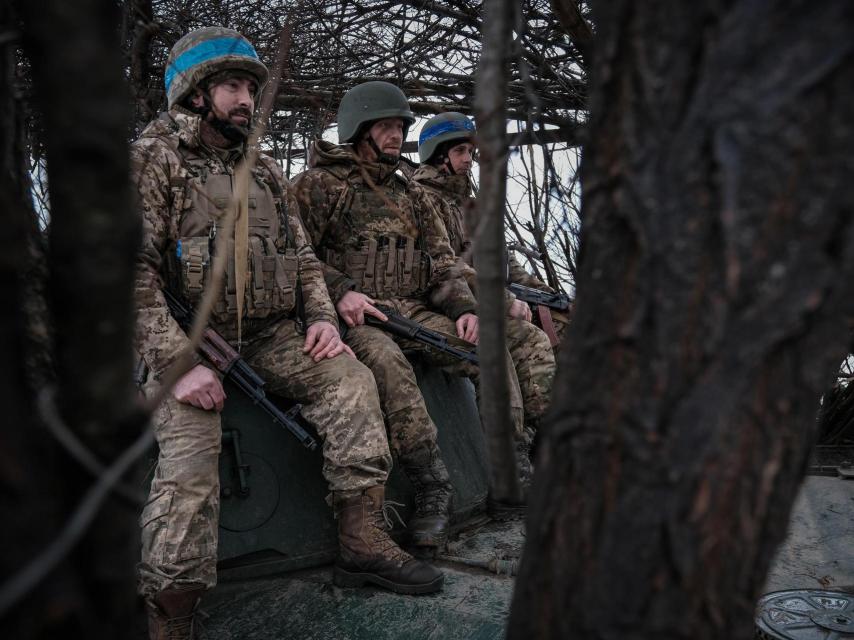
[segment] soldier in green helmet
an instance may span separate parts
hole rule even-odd
[[[319,258],[323,261],[327,285],[338,312],[348,326],[345,339],[361,361],[369,366],[376,380],[393,454],[415,489],[415,512],[407,526],[412,545],[429,548],[441,547],[447,539],[451,484],[437,444],[436,427],[428,414],[412,368],[403,351],[420,353],[428,362],[478,381],[478,368],[365,324],[365,315],[386,318],[374,305],[379,302],[430,328],[477,343],[478,320],[475,314],[475,300],[462,274],[457,270],[445,227],[421,189],[409,181],[399,166],[401,146],[414,119],[403,91],[388,82],[376,81],[357,85],[343,96],[338,111],[338,145],[318,139],[310,150],[309,169],[293,180],[298,204]],[[522,430],[522,403],[518,385],[512,385],[517,428]]]
[[[448,231],[451,246],[460,259],[472,264],[470,230],[475,227],[466,219],[466,212],[473,211],[471,168],[474,161],[475,143],[475,126],[473,121],[462,113],[448,112],[433,116],[424,126],[419,137],[419,158],[422,163],[411,177],[424,191],[429,202],[439,213]],[[529,483],[532,470],[529,454],[536,428],[548,405],[555,368],[555,360],[549,338],[543,331],[532,325],[530,307],[506,292],[508,314],[507,331],[508,345],[524,404],[525,416],[525,430],[517,440],[517,460],[523,485]],[[508,257],[509,281],[537,288],[549,288],[529,273],[509,253]],[[470,289],[477,293],[472,271],[468,270]]]
[[[302,403],[304,416],[323,438],[324,474],[333,494],[339,525],[340,551],[334,571],[335,582],[344,586],[372,583],[404,593],[426,593],[442,588],[442,572],[405,554],[387,534],[382,513],[384,488],[391,461],[376,385],[370,370],[357,360],[339,338],[336,312],[325,286],[322,270],[306,235],[290,187],[273,159],[260,154],[250,170],[244,209],[246,225],[237,224],[229,237],[220,238],[224,214],[232,201],[237,168],[247,157],[246,143],[258,94],[267,79],[267,70],[248,41],[235,31],[211,26],[191,32],[177,42],[169,55],[165,77],[169,110],[151,123],[132,147],[133,176],[143,220],[143,243],[138,259],[135,293],[137,312],[136,346],[149,371],[143,390],[148,397],[157,393],[169,368],[189,345],[187,336],[170,315],[162,290],[167,289],[193,306],[210,282],[213,252],[223,246],[227,252],[226,273],[211,314],[210,325],[241,350],[243,357],[267,381],[267,389]],[[198,358],[167,394],[153,421],[160,452],[157,468],[142,516],[142,560],[139,566],[139,589],[148,604],[150,638],[191,639],[195,611],[201,595],[216,583],[219,500],[218,458],[221,446],[220,412],[226,400],[219,376]],[[245,261],[238,260],[235,247],[245,243]],[[242,293],[235,274],[241,271],[246,275]],[[304,310],[296,309],[300,288]]]

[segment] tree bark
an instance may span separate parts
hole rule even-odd
[[[579,5],[579,0],[550,0],[550,5],[564,30],[582,54],[582,59],[588,58],[593,45],[594,37],[590,26],[582,15]]]
[[[507,166],[506,81],[509,62],[507,44],[512,37],[514,0],[486,0],[485,5],[483,52],[478,70],[475,100],[480,158],[480,186],[477,199],[478,229],[474,245],[474,261],[477,272],[479,329],[480,393],[480,415],[486,428],[491,471],[491,490],[493,499],[500,502],[517,503],[521,501],[521,493],[517,478],[509,400],[506,353],[504,294],[505,278],[504,210]]]
[[[577,302],[534,480],[525,553],[514,596],[508,635],[509,639],[751,639],[753,611],[775,549],[782,540],[814,435],[819,396],[828,386],[848,348],[848,321],[854,312],[854,182],[851,177],[854,137],[851,115],[854,100],[854,9],[846,3],[761,1],[641,3],[620,0],[595,4],[596,43],[593,60],[590,129],[582,170],[584,194]]]
[[[109,0],[84,0],[72,3],[33,1],[18,3],[23,49],[31,65],[36,103],[43,117],[51,197],[46,305],[55,326],[54,357],[61,420],[104,467],[110,464],[139,434],[142,422],[132,385],[132,278],[139,233],[129,185],[128,125],[129,105],[118,38],[117,5]],[[10,408],[14,434],[9,436],[11,464],[2,481],[15,498],[2,508],[9,539],[22,543],[3,547],[18,550],[3,571],[2,595],[7,606],[23,569],[38,566],[54,568],[14,601],[8,622],[15,638],[70,637],[107,638],[124,637],[137,608],[134,596],[134,566],[138,553],[136,517],[139,507],[110,498],[101,506],[94,522],[76,546],[65,549],[58,564],[34,561],[66,529],[82,498],[97,479],[47,433],[38,412],[38,385],[46,383],[22,375],[14,386],[3,385],[4,411]],[[27,222],[28,194],[3,204],[17,222],[11,242],[20,242],[13,254],[25,257],[4,266],[3,289],[13,320],[4,324],[4,343],[18,335],[14,364],[23,368],[33,353],[26,339],[35,318],[26,313],[35,284],[23,280],[31,271],[27,239],[40,234]]]

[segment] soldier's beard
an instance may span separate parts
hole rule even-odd
[[[213,128],[229,141],[235,143],[242,143],[246,141],[251,131],[252,114],[243,109],[235,109],[230,111],[226,119],[222,119],[218,117],[212,112],[212,119],[209,121]],[[244,126],[239,125],[232,121],[232,117],[237,115],[244,116],[247,120],[247,124]]]

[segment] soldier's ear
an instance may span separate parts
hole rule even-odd
[[[193,91],[188,97],[188,101],[190,106],[196,108],[202,108],[204,105],[204,97],[201,89],[196,86]]]

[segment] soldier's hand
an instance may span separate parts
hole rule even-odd
[[[349,350],[341,339],[337,329],[334,325],[328,322],[318,322],[309,326],[306,333],[306,338],[303,351],[308,354],[317,362],[325,358],[331,358]]]
[[[222,411],[226,397],[223,387],[217,375],[211,369],[199,363],[178,379],[172,390],[173,396],[181,403],[188,404],[201,409]]]
[[[456,320],[457,336],[474,344],[477,344],[478,340],[478,327],[479,321],[476,315],[469,313],[465,313]]]
[[[509,310],[509,316],[512,318],[524,320],[530,322],[532,317],[530,306],[526,303],[517,299],[513,301]]]
[[[338,302],[336,306],[336,310],[348,326],[352,327],[364,324],[364,315],[369,314],[383,321],[388,321],[387,317],[373,306],[375,301],[366,295],[355,291],[348,291]]]

